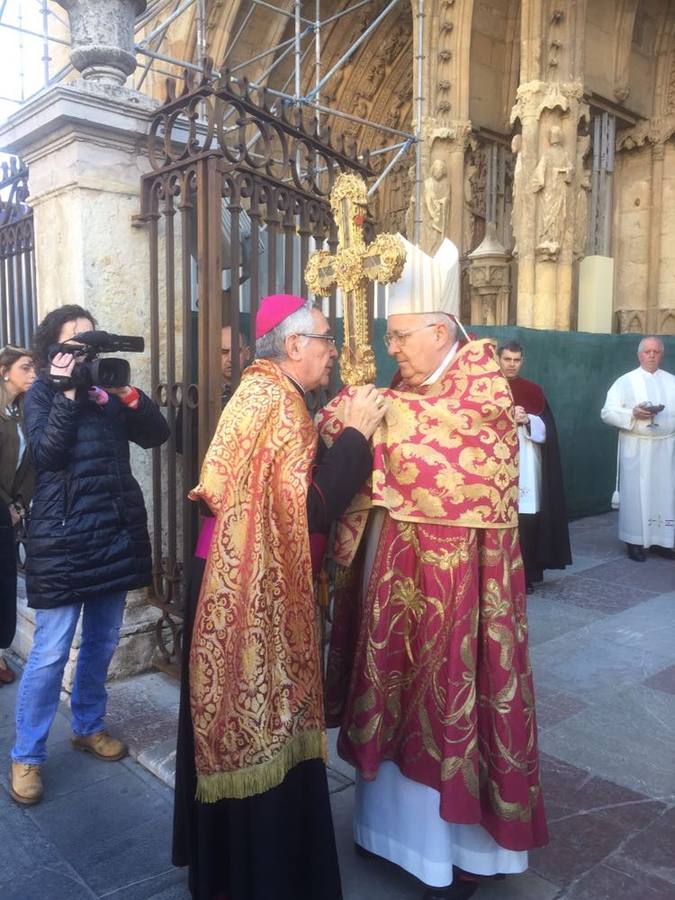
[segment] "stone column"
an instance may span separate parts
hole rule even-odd
[[[617,286],[615,311],[618,330],[624,332],[671,334],[675,332],[675,283],[670,222],[672,215],[667,201],[675,181],[675,155],[672,151],[672,137],[675,132],[675,112],[660,118],[641,121],[631,129],[621,133],[617,140],[619,167],[618,202],[614,223],[619,249],[617,253]]]
[[[475,250],[467,255],[470,261],[469,280],[471,291],[471,324],[476,325],[507,325],[508,321],[510,256],[498,239],[496,233],[496,225],[488,222],[484,239]]]
[[[588,117],[588,108],[583,102],[583,87],[581,83],[568,83],[535,81],[520,85],[516,102],[511,116],[512,122],[519,121],[522,129],[514,188],[513,228],[518,261],[517,322],[522,326],[546,329],[570,330],[573,287],[573,262],[578,253],[578,233],[577,216],[586,219],[586,200],[582,182],[588,175],[578,163],[578,122]]]
[[[157,105],[145,96],[112,83],[105,52],[100,57],[92,56],[87,63],[89,78],[71,84],[55,86],[20,109],[0,128],[0,149],[22,156],[29,166],[30,203],[34,211],[38,317],[65,303],[79,303],[92,312],[102,328],[114,332],[150,336],[147,273],[149,269],[147,240],[143,231],[132,226],[140,207],[140,178],[149,168],[145,145],[151,114]],[[155,652],[153,629],[159,613],[145,601],[145,590],[129,594],[120,645],[111,669],[114,676],[148,669]],[[15,650],[25,658],[32,640],[34,619],[24,600],[19,603],[19,622]],[[132,464],[149,503],[151,478],[150,452],[132,448]],[[150,361],[148,353],[130,356],[133,383],[148,391],[150,384]],[[63,2],[66,7],[110,8],[107,2],[74,4]],[[69,685],[78,644],[76,638],[65,684]],[[138,10],[142,4],[130,2],[116,5]]]
[[[473,0],[424,0],[423,47],[418,46],[417,22],[418,3],[413,0],[414,52],[416,62],[418,53],[422,53],[423,82],[421,127],[422,153],[422,180],[420,193],[421,245],[426,252],[434,252],[444,237],[448,237],[458,246],[461,255],[471,248],[463,247],[464,195],[464,157],[471,126],[469,119],[469,62]],[[411,226],[415,211],[413,202],[407,220],[408,236],[412,233]],[[413,72],[414,96],[417,96],[417,68]]]
[[[648,278],[647,299],[647,331],[653,333],[658,331],[660,327],[659,314],[659,295],[660,269],[662,253],[662,242],[664,174],[665,143],[656,143],[652,146],[651,173],[651,213],[650,217]]]

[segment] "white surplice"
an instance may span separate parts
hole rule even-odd
[[[366,782],[357,771],[354,819],[354,838],[356,843],[370,851],[400,866],[429,886],[440,887],[451,884],[453,865],[478,875],[511,874],[524,872],[528,866],[528,852],[502,849],[481,825],[456,824],[445,821],[440,815],[440,793],[436,790],[407,778],[393,761],[383,761],[375,780]],[[382,508],[371,511],[367,530],[363,588],[365,593],[373,566],[378,543],[386,513]],[[440,366],[424,383],[428,384],[438,380],[456,352],[456,343]]]
[[[535,514],[540,512],[541,502],[541,482],[542,478],[541,445],[546,441],[546,429],[545,424],[539,416],[529,414],[529,429],[524,425],[519,425],[517,429],[519,442],[519,514]]]
[[[662,370],[650,373],[640,367],[618,378],[609,390],[601,415],[604,422],[619,428],[619,537],[625,542],[645,547],[656,545],[667,548],[675,547],[675,376]],[[655,405],[662,404],[666,408],[655,416],[651,428],[649,421],[634,419],[632,411],[635,406],[647,401]]]

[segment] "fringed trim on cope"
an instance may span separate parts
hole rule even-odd
[[[313,730],[295,735],[273,758],[257,765],[229,772],[219,772],[198,776],[196,798],[200,802],[213,803],[223,799],[242,799],[263,793],[281,784],[289,770],[300,763],[315,758],[327,761],[327,742],[325,731]]]

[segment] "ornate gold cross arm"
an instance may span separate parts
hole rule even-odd
[[[320,296],[328,296],[335,287],[343,292],[344,341],[340,361],[340,373],[344,384],[359,385],[374,382],[376,375],[375,358],[370,339],[370,326],[367,307],[367,282],[392,283],[400,278],[406,258],[404,246],[396,235],[382,233],[366,248],[364,237],[364,224],[367,211],[367,191],[364,179],[352,174],[342,174],[336,179],[331,195],[331,206],[338,228],[338,250],[334,256],[327,250],[318,251],[311,256],[305,269],[305,279],[309,290]]]

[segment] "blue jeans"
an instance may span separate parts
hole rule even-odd
[[[36,628],[32,647],[19,688],[16,706],[16,741],[10,755],[14,761],[37,764],[45,762],[47,737],[58,708],[63,674],[73,639],[81,608],[83,612],[81,641],[71,699],[72,728],[75,735],[89,735],[102,730],[107,701],[106,681],[108,668],[118,643],[126,596],[126,592],[112,594],[91,600],[56,608],[36,611]]]

